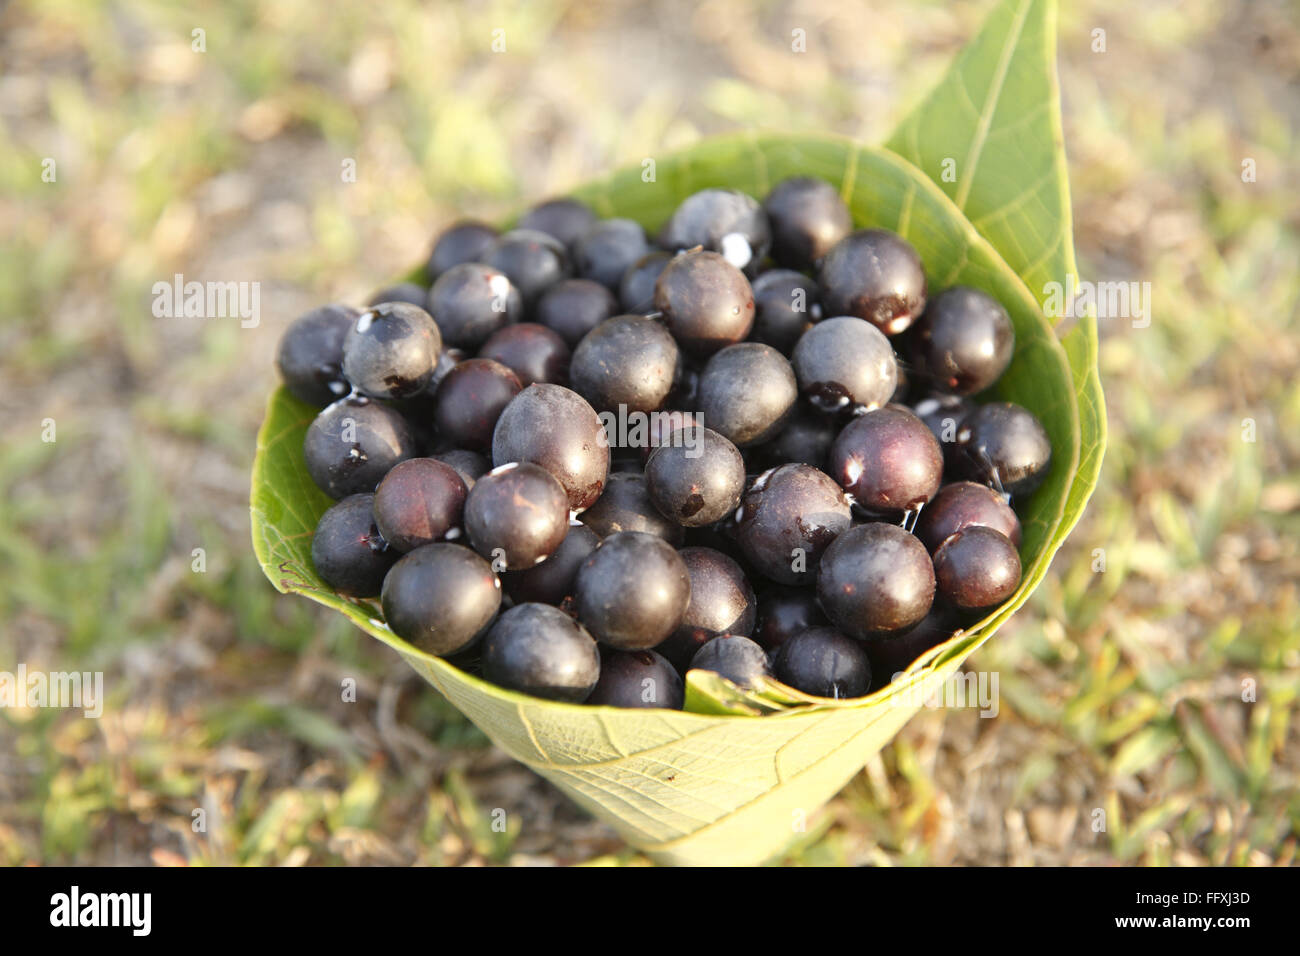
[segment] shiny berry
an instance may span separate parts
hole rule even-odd
[[[943,473],[943,456],[938,442],[925,423],[909,411],[898,406],[888,406],[866,412],[852,420],[839,434],[830,450],[828,471],[861,507],[874,514],[892,516],[917,509],[930,500],[939,489]]]
[[[1007,401],[980,405],[966,417],[958,428],[957,441],[959,453],[956,457],[966,477],[993,485],[1010,494],[1018,496],[1031,494],[1048,474],[1051,461],[1051,442],[1044,427],[1034,414],[1021,406]]]
[[[754,279],[752,287],[755,304],[755,320],[749,338],[776,348],[784,354],[789,355],[800,337],[820,318],[819,291],[814,281],[801,273],[786,269],[774,269],[764,272]]]
[[[677,628],[690,602],[691,594],[690,578],[683,560],[671,546],[658,537],[638,532],[622,532],[608,536],[580,567],[575,580],[575,606],[578,618],[602,642],[617,649],[632,650],[651,648],[660,643]]]
[[[739,447],[757,444],[767,440],[780,431],[795,405],[798,395],[798,386],[789,361],[774,348],[760,343],[746,342],[724,348],[709,359],[700,378],[697,401],[697,407],[705,423]]]
[[[526,229],[517,229],[499,236],[481,257],[483,262],[505,274],[521,296],[526,309],[531,309],[543,293],[557,282],[571,276],[571,264],[563,243],[545,233]]]
[[[522,389],[516,374],[504,365],[489,359],[475,358],[460,363],[446,374],[435,395],[435,423],[442,438],[454,446],[472,449],[485,449],[490,447],[495,426],[504,409]]]
[[[926,280],[920,257],[910,243],[894,233],[878,229],[866,229],[850,233],[832,247],[822,261],[818,274],[823,306],[828,315],[853,316],[866,320],[888,336],[906,330],[922,312],[926,299]]]
[[[618,287],[618,297],[623,312],[634,314],[646,314],[654,311],[654,297],[655,287],[659,276],[673,257],[670,253],[662,251],[654,251],[643,256],[625,270]]]
[[[405,553],[423,545],[442,540],[461,525],[467,489],[463,480],[451,465],[431,458],[413,458],[399,463],[393,467],[379,484],[374,497],[375,522],[381,534],[396,551]]]
[[[663,325],[645,316],[621,315],[602,322],[577,345],[570,363],[571,386],[599,411],[616,411],[621,404],[631,411],[650,412],[662,407],[673,385],[678,359],[678,346]]]
[[[946,538],[934,553],[934,568],[937,592],[952,606],[964,611],[982,611],[996,607],[1013,595],[1021,580],[1021,565],[1016,548],[1006,536],[990,528],[979,526],[970,526]]]
[[[497,230],[488,224],[473,220],[460,220],[449,227],[438,237],[425,268],[430,281],[436,280],[442,273],[459,264],[480,261],[498,235]]]
[[[343,304],[331,304],[311,310],[293,321],[280,339],[276,360],[278,369],[287,389],[298,399],[321,408],[347,395],[351,390],[342,373],[343,342],[359,314],[358,310]]]
[[[912,358],[920,373],[937,389],[964,395],[980,392],[997,381],[1011,360],[1015,339],[1014,327],[1005,308],[991,296],[974,288],[959,286],[948,289],[931,299],[909,334]]]
[[[684,674],[697,650],[716,635],[727,633],[749,636],[755,626],[756,604],[754,592],[739,564],[722,552],[708,547],[681,548],[679,554],[686,565],[691,584],[691,600],[677,630],[655,649]]]
[[[710,188],[698,192],[686,198],[678,207],[664,229],[661,238],[661,245],[676,252],[700,246],[707,250],[722,254],[731,264],[751,274],[755,274],[767,253],[771,237],[767,216],[756,200],[738,190]]]
[[[355,320],[344,341],[342,369],[345,377],[359,392],[373,398],[394,399],[412,396],[424,389],[434,373],[442,346],[439,330],[430,315],[418,306],[397,302],[378,305],[364,311]]]
[[[638,467],[633,473],[611,473],[600,498],[581,515],[581,521],[602,537],[629,531],[642,532],[656,536],[675,546],[680,545],[684,538],[683,527],[675,521],[664,516],[652,502],[645,477]]]
[[[601,655],[601,667],[600,678],[587,700],[586,704],[631,708],[658,708],[680,710],[684,703],[684,686],[681,676],[664,657],[652,650],[623,651],[606,649]]]
[[[797,342],[792,353],[792,363],[800,390],[820,408],[830,411],[877,408],[890,401],[897,383],[897,362],[892,348],[883,334],[869,323],[857,318],[837,315],[812,326]]]
[[[852,229],[852,219],[848,208],[834,187],[823,180],[812,177],[794,177],[777,184],[763,203],[772,231],[772,257],[778,264],[793,269],[809,269]]]
[[[601,668],[599,651],[591,635],[562,611],[554,607],[538,603],[523,603],[515,606],[501,615],[485,636],[482,647],[482,667],[484,678],[498,685],[544,699],[575,703],[585,701],[598,681]]]
[[[314,482],[331,497],[338,499],[354,494],[372,492],[391,468],[399,462],[415,456],[415,439],[407,422],[398,410],[363,397],[353,397],[336,402],[320,412],[306,431],[303,449],[307,469]]]
[[[466,649],[482,634],[497,613],[501,599],[499,581],[485,560],[468,548],[457,544],[435,543],[417,548],[400,559],[384,579],[381,600],[386,622],[393,632],[422,650],[438,656],[446,656]]]
[[[438,326],[444,342],[449,346],[472,351],[477,349],[494,333],[523,319],[523,306],[521,296],[503,272],[489,266],[475,263],[466,263],[453,267],[442,274],[434,283],[428,294],[428,309]]]
[[[535,307],[534,320],[558,333],[572,350],[585,335],[605,320],[619,313],[619,303],[608,288],[590,279],[565,279],[553,285],[542,294]]]
[[[567,380],[570,350],[561,336],[546,326],[533,323],[520,323],[502,328],[485,342],[479,352],[479,357],[497,361],[514,371],[524,388],[536,382],[563,385]]]
[[[786,464],[761,475],[743,497],[738,517],[737,540],[741,550],[754,567],[771,580],[788,585],[812,582],[823,552],[851,523],[850,505],[841,488],[826,474],[808,465]]]
[[[541,563],[558,548],[568,532],[568,503],[564,489],[548,471],[533,463],[512,463],[497,468],[480,478],[467,496],[464,508],[464,523],[471,544],[479,554],[493,562],[493,569],[498,571],[527,569]]]
[[[620,282],[627,269],[648,253],[649,245],[643,228],[633,220],[617,218],[597,222],[572,243],[571,249],[575,271],[579,276],[599,282],[613,292],[618,290]]]
[[[574,582],[578,568],[602,540],[594,531],[579,523],[572,523],[559,547],[542,562],[524,570],[507,572],[501,578],[506,593],[516,602],[531,601],[559,605],[568,597],[572,596]]]
[[[913,531],[933,554],[948,537],[968,527],[979,526],[992,528],[1005,536],[1017,547],[1021,541],[1021,525],[1014,511],[1000,495],[988,486],[962,480],[943,486],[921,513]]]
[[[671,333],[684,350],[695,355],[709,355],[728,345],[742,341],[750,332],[754,319],[754,296],[748,280],[738,269],[717,253],[706,251],[690,251],[675,257],[668,263],[656,282],[654,304]]]
[[[738,504],[745,484],[745,465],[740,453],[730,441],[709,428],[679,432],[650,456],[645,468],[647,490],[652,501],[662,514],[684,526],[697,527],[713,523],[732,513]],[[688,444],[676,441],[688,436],[693,440]]]
[[[559,198],[546,201],[533,207],[520,220],[517,228],[523,230],[535,230],[549,235],[568,247],[597,222],[596,214],[583,202],[570,198]]]
[[[758,611],[753,638],[768,651],[773,651],[795,635],[809,628],[827,624],[828,620],[817,602],[815,592],[809,589],[769,585],[758,595]]]
[[[863,644],[848,637],[831,627],[822,626],[804,630],[782,643],[773,656],[773,669],[778,680],[804,693],[819,697],[838,699],[861,697],[868,693],[871,683],[871,664]]]
[[[582,511],[595,503],[603,491],[609,469],[610,457],[605,430],[594,409],[577,393],[559,385],[537,383],[526,388],[515,397],[500,415],[492,440],[493,461],[497,466],[515,462],[534,462],[549,472],[564,486],[571,511]]]
[[[869,523],[854,527],[840,535],[827,549],[820,563],[817,590],[822,607],[835,625],[848,636],[862,640],[877,634],[901,631],[921,621],[932,605],[935,589],[935,576],[928,552],[917,538],[893,524]]]
[[[691,661],[690,669],[711,671],[743,688],[756,689],[761,686],[764,679],[773,676],[766,652],[751,639],[738,635],[721,635],[713,638],[703,645]]]
[[[379,595],[385,575],[400,555],[388,545],[376,525],[372,514],[374,495],[359,494],[349,496],[331,507],[321,516],[314,533],[311,549],[312,561],[317,573],[325,583],[339,593],[360,598],[374,597]]]

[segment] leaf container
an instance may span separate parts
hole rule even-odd
[[[1097,331],[1094,317],[1085,315],[1062,334],[1042,310],[1051,288],[1076,272],[1055,73],[1055,5],[1045,0],[1001,3],[935,90],[881,148],[831,136],[747,132],[714,138],[657,161],[655,181],[644,182],[639,164],[572,191],[604,217],[628,217],[655,231],[688,194],[720,185],[761,197],[786,176],[817,176],[839,187],[858,227],[881,227],[900,233],[916,247],[926,265],[931,292],[959,283],[984,289],[1004,304],[1015,325],[1018,346],[1011,364],[989,397],[1024,404],[1040,417],[1051,439],[1054,463],[1048,479],[1021,508],[1023,580],[1013,597],[982,621],[922,655],[902,677],[868,697],[845,701],[816,700],[779,687],[744,693],[713,675],[691,673],[686,711],[626,710],[548,702],[501,689],[411,646],[387,629],[376,604],[337,596],[316,575],[310,558],[311,532],[331,501],[309,479],[301,452],[303,436],[316,411],[280,389],[272,395],[258,439],[251,498],[253,542],[264,571],[279,591],[297,593],[334,609],[399,654],[503,750],[547,779],[639,849],[666,863],[753,865],[775,857],[796,837],[794,822],[808,816],[848,782],[950,676],[1029,598],[1078,519],[1096,483],[1105,442],[1104,406],[1096,367]]]

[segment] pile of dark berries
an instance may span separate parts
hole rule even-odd
[[[556,700],[628,707],[682,707],[685,671],[704,667],[746,687],[769,675],[812,696],[855,698],[883,685],[917,656],[1009,598],[1020,584],[1020,523],[1011,505],[1031,494],[1050,468],[1049,436],[1033,413],[1015,404],[973,400],[997,381],[1014,354],[1014,328],[1003,305],[978,289],[956,286],[930,296],[922,261],[908,241],[881,229],[854,230],[846,205],[827,182],[799,177],[781,182],[762,203],[739,191],[710,188],[688,197],[654,238],[629,219],[598,220],[591,208],[568,198],[540,204],[507,233],[471,220],[441,233],[427,262],[428,288],[410,282],[378,292],[364,311],[334,303],[297,318],[282,338],[277,363],[289,392],[322,409],[307,432],[303,451],[311,478],[338,502],[321,517],[311,548],[316,571],[329,586],[356,599],[379,598],[388,627],[412,644],[505,687]]]

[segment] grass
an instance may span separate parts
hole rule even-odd
[[[395,658],[336,618],[270,590],[247,543],[247,474],[275,342],[286,321],[322,300],[360,298],[419,259],[435,226],[462,212],[490,218],[608,169],[713,132],[749,125],[835,130],[876,142],[925,91],[981,18],[986,4],[706,3],[685,20],[655,6],[357,4],[324,21],[305,0],[184,7],[152,2],[21,2],[0,12],[0,214],[8,225],[0,263],[0,668],[104,670],[106,705],[99,721],[58,710],[0,710],[0,863],[626,865],[643,861],[538,779],[509,761]],[[1297,102],[1298,38],[1284,4],[1199,2],[1146,9],[1104,0],[1065,6],[1061,26],[1062,80],[1079,253],[1088,278],[1150,281],[1154,316],[1148,329],[1108,323],[1100,351],[1112,436],[1101,487],[1086,517],[1029,606],[970,665],[999,675],[1002,707],[995,721],[968,711],[924,711],[809,826],[787,862],[801,865],[958,863],[1293,864],[1300,824],[1297,694],[1300,690],[1300,385]],[[153,318],[150,287],[179,271],[188,278],[261,281],[263,322]],[[807,30],[807,53],[789,53],[792,28]],[[1097,27],[1107,29],[1107,53],[1090,49]],[[496,28],[506,29],[506,53],[490,52]],[[1242,182],[1242,159],[1255,159],[1256,182]]]

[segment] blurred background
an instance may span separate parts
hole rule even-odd
[[[327,300],[359,302],[422,259],[436,230],[461,213],[494,219],[613,168],[737,127],[835,131],[877,143],[931,86],[990,9],[987,0],[906,3],[872,0],[386,3],[19,0],[0,4],[0,667],[105,672],[103,717],[56,709],[0,709],[0,864],[633,864],[641,859],[537,777],[501,755],[394,654],[311,602],[276,594],[259,570],[249,542],[248,475],[279,334],[294,316]],[[804,864],[1294,864],[1300,832],[1300,377],[1300,7],[1288,1],[1085,2],[1062,5],[1059,64],[1078,249],[1084,278],[1152,282],[1154,322],[1103,324],[1100,362],[1112,433],[1101,485],[1086,516],[1031,603],[967,666],[1000,672],[1001,713],[925,710],[828,806],[785,862]],[[150,287],[177,274],[200,280],[261,282],[261,320],[154,318]],[[357,678],[357,702],[340,701],[340,680]],[[793,29],[806,30],[807,52],[791,53]],[[507,832],[492,831],[493,809],[507,810]],[[1092,571],[1094,548],[1105,548],[1106,572]],[[206,833],[191,830],[194,809],[206,811]]]

